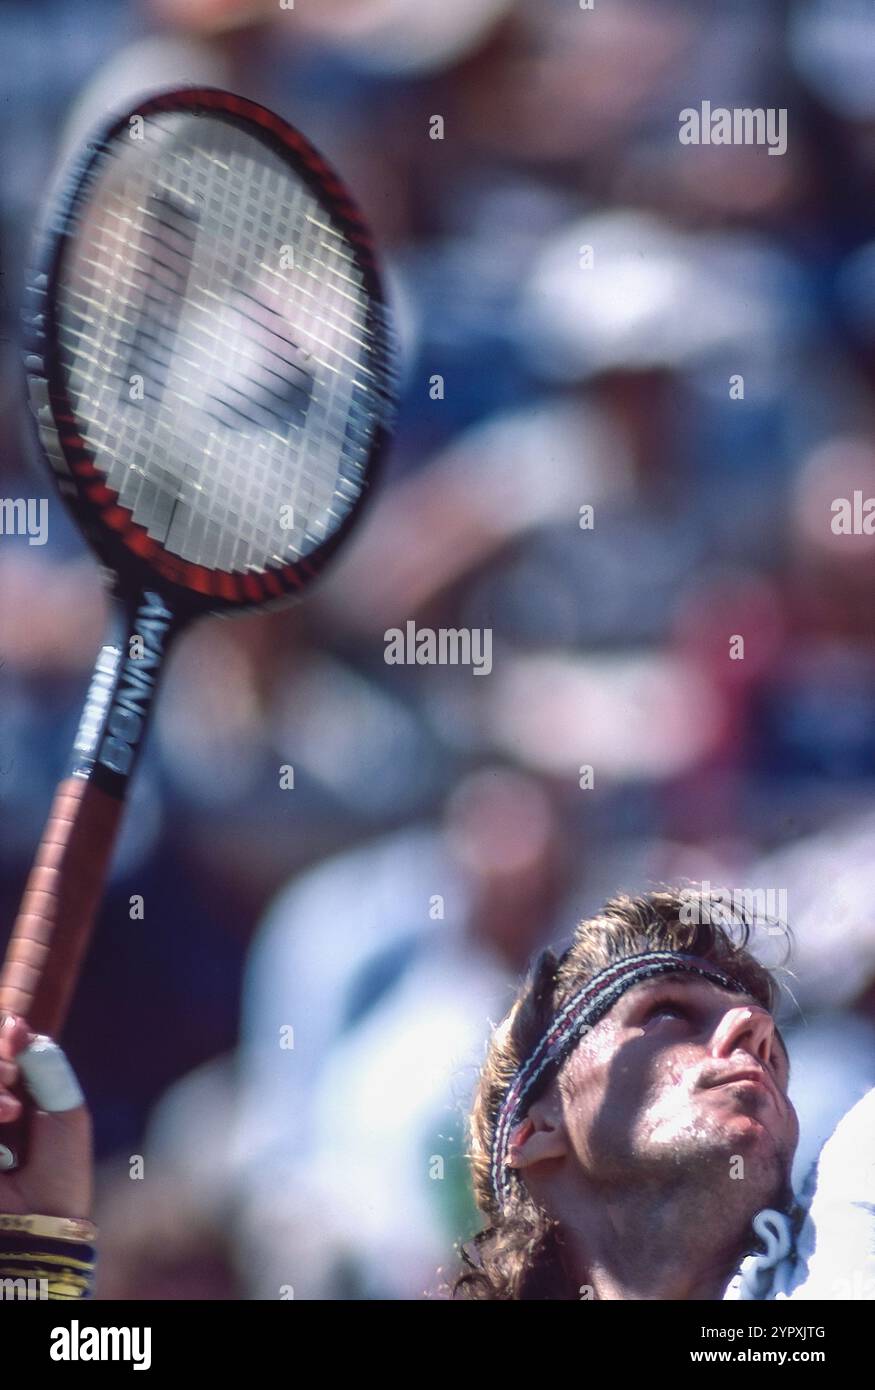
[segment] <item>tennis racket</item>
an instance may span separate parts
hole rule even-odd
[[[360,510],[391,428],[395,396],[391,328],[368,229],[339,178],[297,130],[254,102],[210,88],[157,93],[113,120],[84,149],[51,205],[28,290],[26,371],[39,441],[65,499],[105,571],[114,598],[115,632],[99,653],[76,737],[69,774],[60,784],[13,929],[0,978],[0,1010],[23,1015],[37,1032],[60,1034],[97,912],[121,815],[168,649],[195,617],[272,607],[299,596],[346,538]],[[25,1120],[0,1130],[0,1167],[21,1166],[27,1154]]]

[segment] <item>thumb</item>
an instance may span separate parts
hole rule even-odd
[[[31,1035],[29,1043],[19,1054],[17,1060],[22,1079],[38,1109],[51,1114],[56,1114],[74,1111],[84,1105],[84,1096],[75,1074],[64,1052],[54,1041],[45,1035]]]

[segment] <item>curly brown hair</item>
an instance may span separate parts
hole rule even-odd
[[[773,1013],[779,995],[775,977],[747,951],[754,922],[744,917],[724,928],[710,901],[692,889],[662,889],[635,897],[620,895],[611,898],[596,917],[579,923],[567,951],[559,958],[550,950],[544,951],[525,980],[506,1018],[494,1030],[480,1076],[469,1125],[469,1158],[475,1198],[488,1224],[461,1250],[462,1265],[449,1290],[453,1298],[503,1300],[576,1299],[580,1296],[565,1270],[560,1227],[532,1198],[522,1181],[515,1182],[508,1208],[499,1208],[492,1186],[490,1171],[494,1130],[499,1107],[515,1072],[530,1053],[562,1003],[607,965],[647,950],[666,949],[697,955],[737,979],[757,1002]]]

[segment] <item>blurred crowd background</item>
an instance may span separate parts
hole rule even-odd
[[[464,1119],[490,1023],[502,1017],[526,960],[614,891],[688,879],[785,892],[794,944],[783,1015],[803,1131],[797,1181],[838,1118],[875,1078],[875,537],[833,534],[832,500],[875,495],[875,9],[863,0],[596,0],[592,11],[567,0],[138,0],[4,0],[0,7],[0,494],[49,495],[24,423],[17,319],[30,236],[52,166],[110,108],[155,87],[209,83],[256,98],[300,127],[344,175],[377,233],[400,334],[403,391],[399,431],[375,504],[340,562],[301,608],[243,623],[202,623],[174,654],[66,1043],[93,1105],[100,1162],[101,1295],[112,1298],[413,1298],[436,1288],[457,1242],[477,1226],[464,1171]],[[53,495],[47,546],[0,538],[0,904],[9,924],[71,742],[106,611],[96,567]],[[386,666],[382,633],[407,623],[493,629],[493,669]],[[788,150],[679,144],[678,112],[701,104],[787,108]],[[130,919],[130,895],[143,895],[144,919]]]

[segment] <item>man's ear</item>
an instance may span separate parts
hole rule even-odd
[[[543,1162],[563,1158],[568,1150],[568,1139],[561,1105],[556,1096],[546,1096],[531,1106],[526,1117],[511,1133],[508,1151],[508,1165],[522,1171]]]

